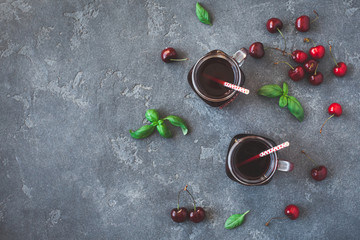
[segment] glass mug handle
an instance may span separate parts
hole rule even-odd
[[[294,164],[288,161],[283,160],[279,160],[278,163],[277,170],[281,171],[286,172],[292,171],[294,167]]]
[[[233,56],[233,59],[238,63],[239,67],[243,64],[245,59],[247,58],[248,52],[245,48],[241,48],[240,50],[236,52]]]

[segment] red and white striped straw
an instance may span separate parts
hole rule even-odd
[[[287,141],[283,143],[267,150],[262,152],[261,153],[246,160],[238,164],[237,163],[237,167],[241,166],[250,162],[254,160],[268,155],[272,153],[280,150],[284,148],[289,146],[291,144]]]
[[[203,73],[203,76],[220,84],[221,85],[234,90],[240,92],[244,94],[249,94],[250,91],[247,89],[230,83],[217,78],[212,76],[205,73]]]

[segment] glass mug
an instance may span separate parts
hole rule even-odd
[[[270,139],[256,135],[241,134],[234,137],[231,142],[228,151],[226,162],[226,172],[229,178],[244,185],[251,186],[262,185],[269,182],[277,170],[287,172],[293,170],[293,163],[279,159],[276,151],[264,157],[255,160],[246,164],[242,165],[239,163],[277,145]]]
[[[240,68],[247,56],[247,49],[242,48],[233,55],[232,57],[220,50],[214,50],[208,53],[197,61],[188,74],[188,82],[197,95],[208,104],[214,107],[224,107],[235,99],[239,93],[231,89],[225,87],[204,76],[208,75],[239,86],[243,86],[245,81],[245,76]]]

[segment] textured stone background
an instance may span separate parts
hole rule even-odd
[[[358,239],[360,234],[359,221],[360,206],[359,121],[359,71],[360,57],[359,48],[360,3],[356,1],[205,1],[201,3],[209,10],[214,22],[212,27],[200,23],[195,16],[195,1],[84,1],[1,0],[0,7],[0,133],[0,239]],[[302,42],[303,37],[309,37],[326,46],[328,41],[332,41],[336,58],[348,63],[349,71],[345,78],[335,78],[331,72],[333,64],[328,52],[318,69],[325,75],[325,82],[316,88],[305,81],[294,83],[287,78],[287,65],[274,66],[272,62],[285,59],[278,52],[268,51],[262,60],[250,59],[242,66],[247,78],[245,86],[253,92],[248,96],[241,96],[224,110],[209,107],[193,93],[186,80],[187,73],[196,60],[212,49],[220,49],[231,54],[243,46],[248,47],[253,41],[260,41],[269,46],[282,46],[283,42],[279,34],[269,34],[264,25],[269,17],[280,17],[284,23],[284,32],[290,49],[309,49],[311,45]],[[253,133],[269,137],[278,143],[289,139],[291,146],[280,153],[280,157],[291,160],[296,164],[293,173],[277,173],[269,185],[258,187],[246,187],[231,181],[225,174],[224,165],[228,144],[233,136],[239,133]],[[172,114],[182,116],[190,125],[190,134],[184,137],[179,128],[172,127],[173,139],[163,139],[157,133],[144,140],[131,140],[127,130],[139,128],[144,120],[144,112],[150,108],[157,108],[163,116]],[[290,92],[301,101],[306,112],[304,122],[300,123],[285,109],[279,109],[276,100],[257,96],[255,92],[263,84],[289,82]],[[207,219],[198,225],[190,222],[178,224],[171,221],[169,211],[176,206],[177,193],[187,183],[199,203],[207,212]],[[304,148],[318,163],[325,164],[331,173],[324,182],[315,182],[309,174],[313,165],[300,152]],[[307,34],[296,32],[293,25],[297,17],[304,14],[312,15],[313,8],[317,10],[321,17]],[[291,203],[298,204],[302,213],[297,221],[279,220],[267,228],[263,225],[270,217],[282,215],[284,207]],[[189,57],[189,62],[166,64],[160,60],[160,51],[167,46],[175,47],[181,55]],[[225,230],[223,224],[231,214],[243,212],[251,209],[243,226],[233,230]],[[330,120],[321,136],[318,129],[328,116],[327,106],[335,101],[341,103],[344,111],[341,117]],[[189,199],[185,194],[181,200],[182,205],[192,208]]]

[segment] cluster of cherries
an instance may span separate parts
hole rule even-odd
[[[184,189],[179,191],[178,196],[178,201],[177,208],[172,209],[171,212],[171,217],[173,221],[178,223],[183,222],[189,217],[190,221],[197,223],[202,222],[205,217],[205,210],[201,207],[196,207],[196,203],[192,194],[188,191],[187,186],[188,188],[187,184]],[[182,191],[186,191],[190,196],[193,202],[194,208],[189,213],[188,210],[184,207],[180,207],[179,201],[180,199],[180,195]]]
[[[308,38],[304,38],[304,42],[311,42],[315,45],[309,50],[310,60],[308,60],[308,54],[301,50],[295,50],[291,53],[286,53],[286,41],[281,31],[283,24],[281,20],[277,18],[270,18],[267,22],[266,26],[267,30],[271,33],[279,32],[283,38],[285,43],[284,51],[278,48],[269,47],[267,48],[278,50],[285,54],[291,56],[292,60],[300,64],[304,64],[294,67],[289,63],[285,61],[276,62],[275,64],[282,63],[288,64],[291,69],[288,72],[288,76],[294,81],[300,81],[305,77],[306,73],[309,74],[308,81],[313,85],[320,85],[323,81],[323,74],[317,70],[318,66],[318,61],[323,58],[325,54],[325,50],[324,46],[320,45],[316,45],[312,40]],[[313,12],[317,15],[315,19],[311,21],[309,17],[305,15],[300,17],[296,19],[295,26],[296,29],[301,32],[307,32],[310,28],[310,24],[318,19],[318,15],[316,11]],[[332,48],[330,44],[329,45],[330,53],[335,64],[333,68],[333,74],[338,77],[342,77],[346,75],[347,69],[347,65],[343,62],[337,63],[331,51]],[[254,42],[249,48],[249,55],[255,58],[262,58],[265,53],[264,45],[260,42]]]

